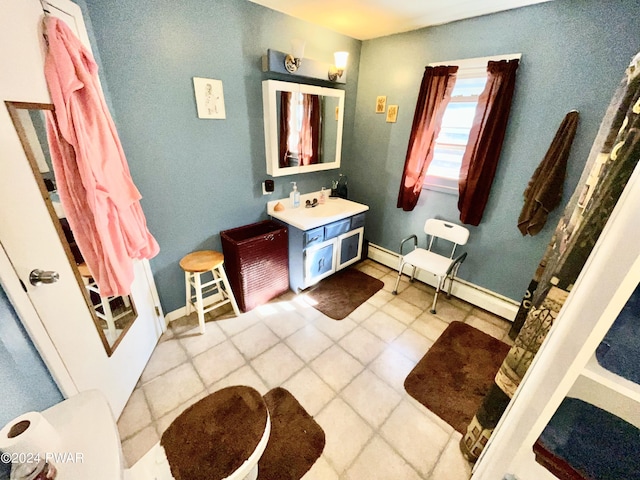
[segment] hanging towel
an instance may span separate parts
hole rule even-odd
[[[45,62],[45,74],[55,110],[47,115],[47,127],[53,167],[59,189],[60,198],[76,241],[85,261],[101,292],[101,296],[128,295],[134,278],[133,259],[152,258],[159,252],[159,246],[149,231],[139,201],[141,197],[131,178],[127,162],[114,124],[105,102],[97,75],[98,68],[91,54],[62,20],[48,16],[45,21],[49,47]]]
[[[548,214],[560,204],[569,153],[577,127],[579,114],[575,110],[566,114],[545,156],[535,171],[524,193],[524,205],[518,220],[518,227],[524,237],[528,234],[533,236],[541,231],[547,219]]]

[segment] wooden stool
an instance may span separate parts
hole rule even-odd
[[[117,338],[117,330],[115,322],[121,318],[129,314],[132,310],[130,302],[128,297],[104,297],[101,295],[97,284],[92,276],[86,263],[82,263],[77,266],[79,272],[85,283],[85,287],[88,291],[96,294],[100,299],[100,303],[93,305],[96,316],[107,323],[106,336],[111,343]],[[117,298],[122,298],[126,309],[114,317],[110,303]]]
[[[197,312],[201,334],[205,332],[205,325],[204,314],[230,302],[236,315],[240,315],[239,310],[224,269],[224,255],[219,252],[207,250],[193,252],[183,257],[179,263],[185,274],[186,302],[186,315],[190,314],[193,307]],[[222,299],[205,308],[204,303],[204,295],[212,292],[219,295]],[[206,283],[202,283],[201,274],[211,271],[213,279]],[[195,293],[191,292],[192,287]]]

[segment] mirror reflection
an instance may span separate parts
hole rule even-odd
[[[126,332],[137,317],[137,313],[132,296],[102,297],[99,288],[91,274],[74,239],[73,233],[68,222],[58,194],[49,148],[47,136],[45,112],[54,113],[53,105],[11,102],[6,102],[10,114],[28,160],[39,184],[41,192],[49,208],[50,213],[78,282],[82,289],[89,311],[108,356],[113,353]]]
[[[335,161],[337,134],[337,121],[333,115],[338,107],[338,98],[307,93],[284,91],[276,91],[279,123],[278,134],[279,155],[278,159],[280,168],[294,167]]]
[[[264,80],[263,85],[263,95],[265,144],[267,164],[267,173],[273,176],[278,176],[340,168],[344,102],[344,90],[272,80]]]

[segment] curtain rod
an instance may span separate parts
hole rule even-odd
[[[496,61],[517,59],[520,60],[523,54],[519,53],[514,53],[512,54],[508,54],[488,56],[484,57],[468,58],[456,60],[443,61],[431,63],[428,64],[429,67],[452,65],[457,65],[463,67],[467,65],[472,66],[482,63],[486,64],[489,61]]]

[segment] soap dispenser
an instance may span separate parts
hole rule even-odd
[[[321,190],[319,197],[319,204],[324,204],[326,199],[325,192],[325,187],[322,187]]]
[[[297,187],[296,182],[291,182],[293,185],[293,189],[291,193],[290,194],[290,201],[292,208],[298,208],[300,204],[300,193],[297,189]]]

